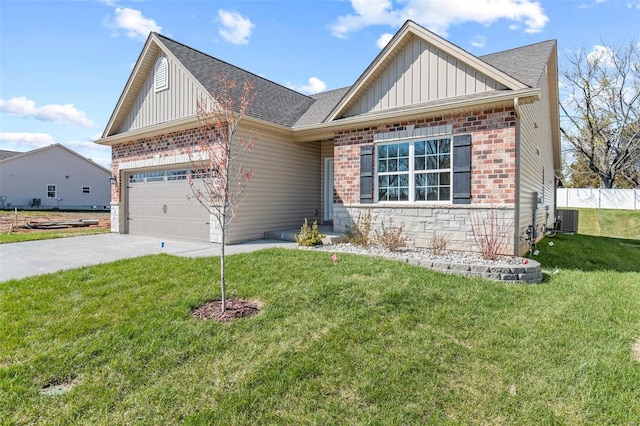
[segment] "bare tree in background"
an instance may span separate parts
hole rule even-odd
[[[215,217],[221,231],[221,302],[222,312],[226,310],[225,248],[229,226],[236,217],[237,209],[245,195],[245,186],[253,175],[252,170],[243,168],[239,161],[241,156],[252,149],[255,139],[252,133],[248,139],[235,134],[254,97],[253,88],[251,82],[245,82],[243,89],[237,88],[236,82],[223,75],[216,75],[217,88],[207,96],[202,96],[197,103],[197,111],[199,138],[197,146],[186,149],[193,169],[189,175],[191,194],[188,198],[196,199],[210,214]]]
[[[586,168],[598,176],[602,187],[611,188],[623,179],[633,186],[637,186],[640,182],[639,172],[640,162],[640,44],[632,40],[628,45],[618,46],[598,46],[590,53],[586,53],[584,49],[569,54],[567,68],[562,74],[563,79],[562,83],[569,96],[561,105],[566,124],[562,126],[561,130],[565,140],[570,145],[573,155],[582,165],[582,169]]]

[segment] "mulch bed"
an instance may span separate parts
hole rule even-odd
[[[222,313],[221,306],[221,300],[216,300],[210,301],[199,307],[191,311],[191,315],[196,318],[202,320],[215,320],[219,322],[229,322],[235,319],[249,317],[257,314],[260,309],[260,303],[256,301],[234,298],[226,300],[226,310]]]

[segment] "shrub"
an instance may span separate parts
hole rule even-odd
[[[309,227],[306,217],[304,223],[300,229],[300,233],[295,236],[296,241],[299,246],[315,246],[323,244],[322,239],[326,236],[320,233],[318,227],[317,220],[313,222],[312,226]]]
[[[366,209],[366,213],[359,212],[356,220],[353,225],[353,229],[348,229],[343,232],[349,242],[349,243],[367,248],[372,244],[372,237],[371,239],[372,231],[373,217],[370,209]]]
[[[450,237],[446,234],[435,231],[432,238],[428,242],[428,247],[434,255],[439,256],[444,254],[450,241]]]
[[[393,224],[393,218],[390,218],[387,226],[386,227],[383,221],[381,225],[381,230],[376,232],[376,241],[390,251],[397,251],[406,246],[406,244],[408,237],[403,234],[404,226],[398,226]]]
[[[503,212],[499,212],[492,207],[488,212],[474,211],[470,218],[474,239],[479,248],[483,258],[489,260],[496,260],[504,251],[509,242],[511,226],[508,219],[506,219]]]

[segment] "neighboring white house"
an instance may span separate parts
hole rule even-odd
[[[60,144],[55,144],[23,153],[16,153],[0,160],[0,208],[5,209],[27,209],[94,210],[108,210],[111,196],[110,180],[111,172],[105,168]]]

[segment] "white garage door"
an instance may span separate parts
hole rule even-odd
[[[191,192],[187,179],[188,169],[164,169],[166,170],[140,171],[126,174],[127,184],[127,232],[133,234],[149,235],[171,239],[192,240],[210,242],[210,236],[209,213],[195,200],[188,200],[187,197]]]

